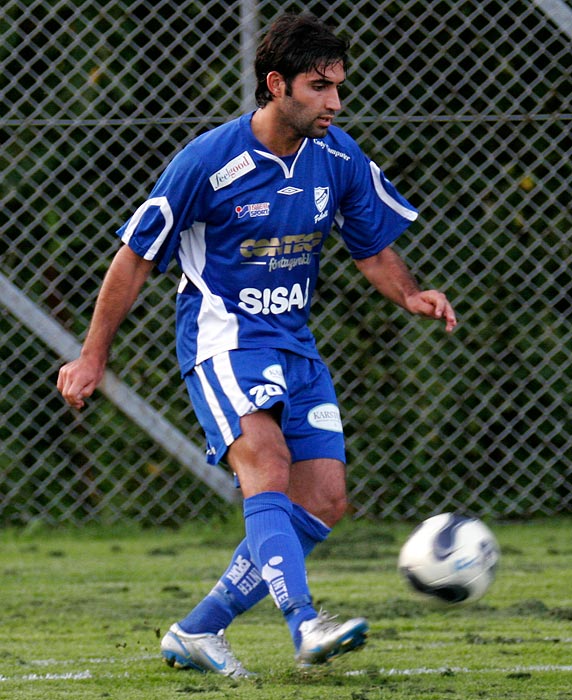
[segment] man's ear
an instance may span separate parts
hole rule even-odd
[[[286,83],[283,77],[279,72],[275,71],[270,71],[266,78],[267,86],[270,93],[273,97],[282,97],[285,92]]]

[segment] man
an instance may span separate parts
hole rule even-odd
[[[207,435],[209,462],[225,459],[236,476],[243,494],[246,535],[214,588],[185,619],[172,625],[162,641],[162,653],[168,664],[237,677],[250,675],[233,654],[223,633],[232,620],[270,593],[288,625],[300,667],[320,663],[364,645],[369,625],[363,617],[340,623],[313,607],[303,560],[346,512],[344,439],[338,406],[329,372],[320,357],[307,324],[324,239],[336,225],[360,271],[379,292],[412,313],[443,320],[450,332],[457,322],[446,296],[436,290],[422,291],[390,245],[417,215],[351,138],[331,124],[340,106],[338,91],[346,75],[347,45],[312,15],[284,15],[273,24],[258,49],[255,63],[258,109],[196,138],[172,160],[147,200],[118,232],[124,244],[116,255],[105,278],[80,358],[61,368],[58,387],[69,404],[79,410],[102,378],[112,340],[154,265],[163,272],[174,257],[183,271],[177,297],[177,354],[195,411]]]

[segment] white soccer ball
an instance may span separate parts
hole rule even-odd
[[[493,582],[500,557],[500,550],[497,540],[491,531],[481,520],[451,513],[445,513],[431,517],[423,522],[414,530],[401,549],[398,564],[399,570],[413,589],[422,594],[449,604],[465,603],[482,598]]]

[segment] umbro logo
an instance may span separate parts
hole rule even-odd
[[[303,189],[298,188],[291,186],[289,186],[277,191],[278,194],[282,194],[288,196],[303,192]]]

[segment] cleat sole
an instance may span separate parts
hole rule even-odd
[[[306,669],[316,665],[328,663],[333,659],[349,652],[360,650],[366,643],[369,626],[365,623],[349,631],[346,636],[338,640],[336,645],[321,655],[319,649],[314,650],[316,655],[312,661],[306,662],[298,662],[298,667],[302,669]]]
[[[163,660],[169,667],[181,670],[195,670],[204,673],[207,671],[187,659],[183,659],[172,652],[162,652]]]

